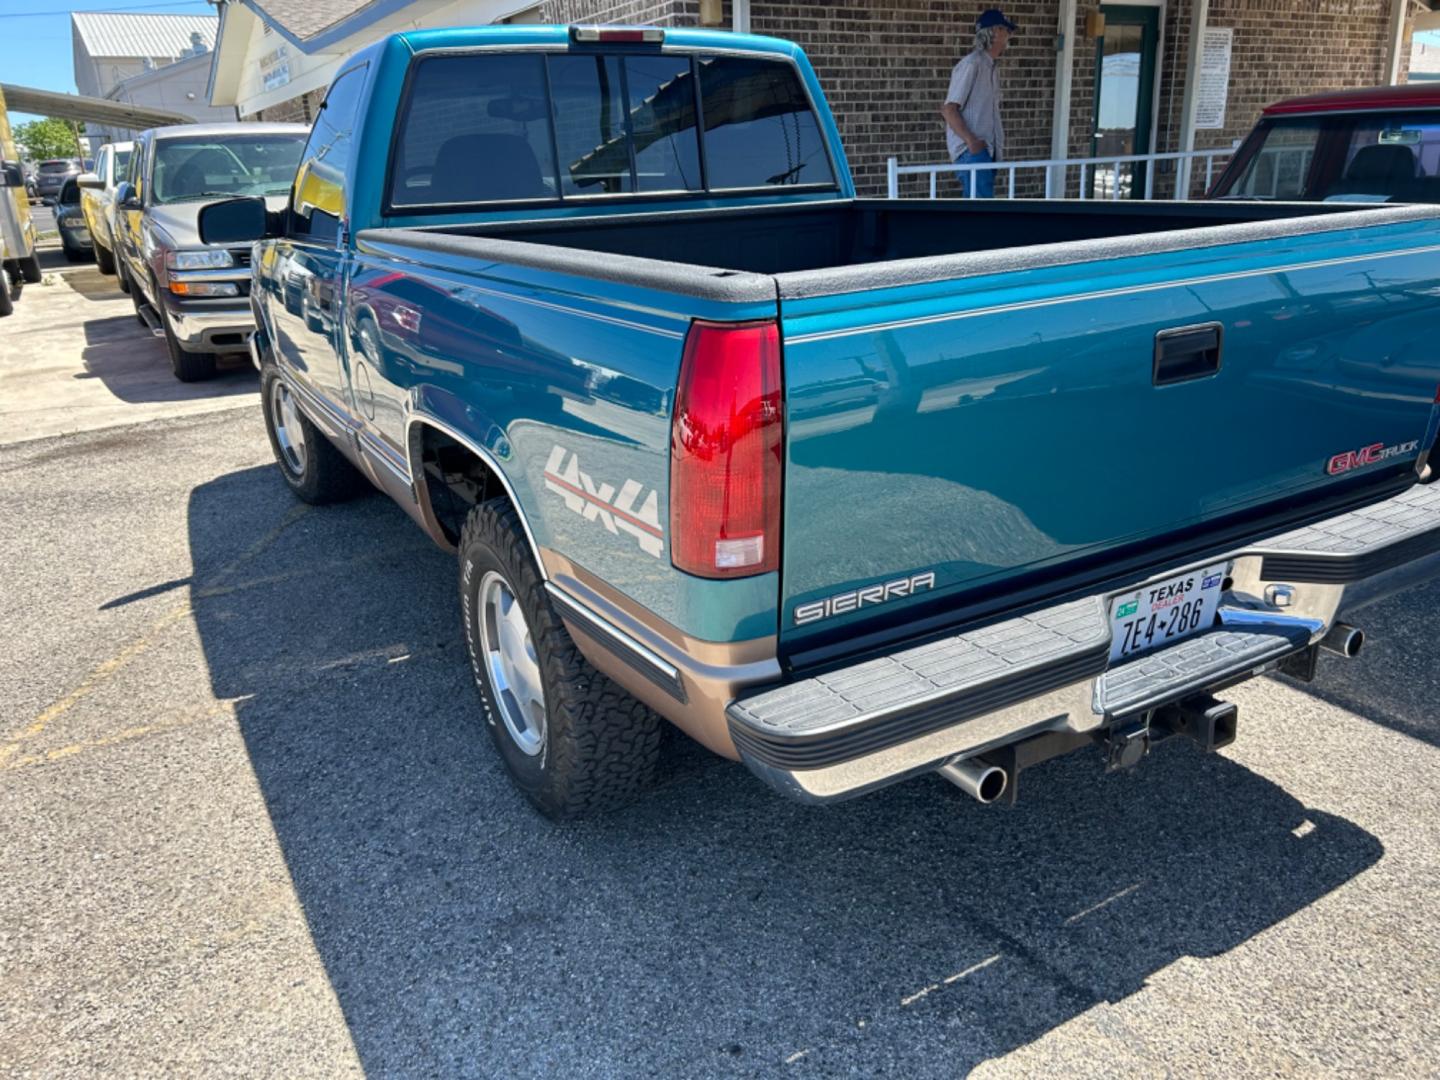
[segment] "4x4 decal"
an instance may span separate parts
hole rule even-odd
[[[658,517],[658,491],[653,490],[640,502],[644,486],[634,479],[626,479],[617,491],[613,484],[595,482],[590,475],[580,470],[578,454],[556,444],[550,453],[544,474],[546,488],[560,495],[568,508],[586,520],[598,522],[614,535],[623,532],[635,537],[642,550],[658,558],[664,551],[664,534]]]

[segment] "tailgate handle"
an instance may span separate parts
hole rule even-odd
[[[1153,382],[1155,386],[1164,386],[1216,375],[1221,367],[1222,325],[1217,322],[1167,329],[1156,333],[1153,361]]]

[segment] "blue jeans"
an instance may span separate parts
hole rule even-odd
[[[973,173],[975,181],[975,198],[994,198],[994,170],[981,170]],[[986,163],[995,161],[988,146],[977,152],[963,151],[955,161],[956,165]],[[963,197],[971,197],[970,171],[958,171],[957,173]]]

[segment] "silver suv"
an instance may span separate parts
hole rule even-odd
[[[235,123],[163,127],[144,131],[134,144],[128,179],[116,188],[113,235],[117,274],[127,283],[140,320],[167,343],[173,372],[183,382],[213,377],[217,354],[246,353],[255,325],[250,305],[250,246],[205,245],[197,230],[199,210],[210,203],[235,196],[261,196],[276,212],[286,205],[309,129],[299,124]]]

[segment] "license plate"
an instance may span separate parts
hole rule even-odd
[[[1217,613],[1224,580],[1228,572],[1228,564],[1223,563],[1200,570],[1193,571],[1114,597],[1111,605],[1112,663],[1190,636],[1212,625]]]

